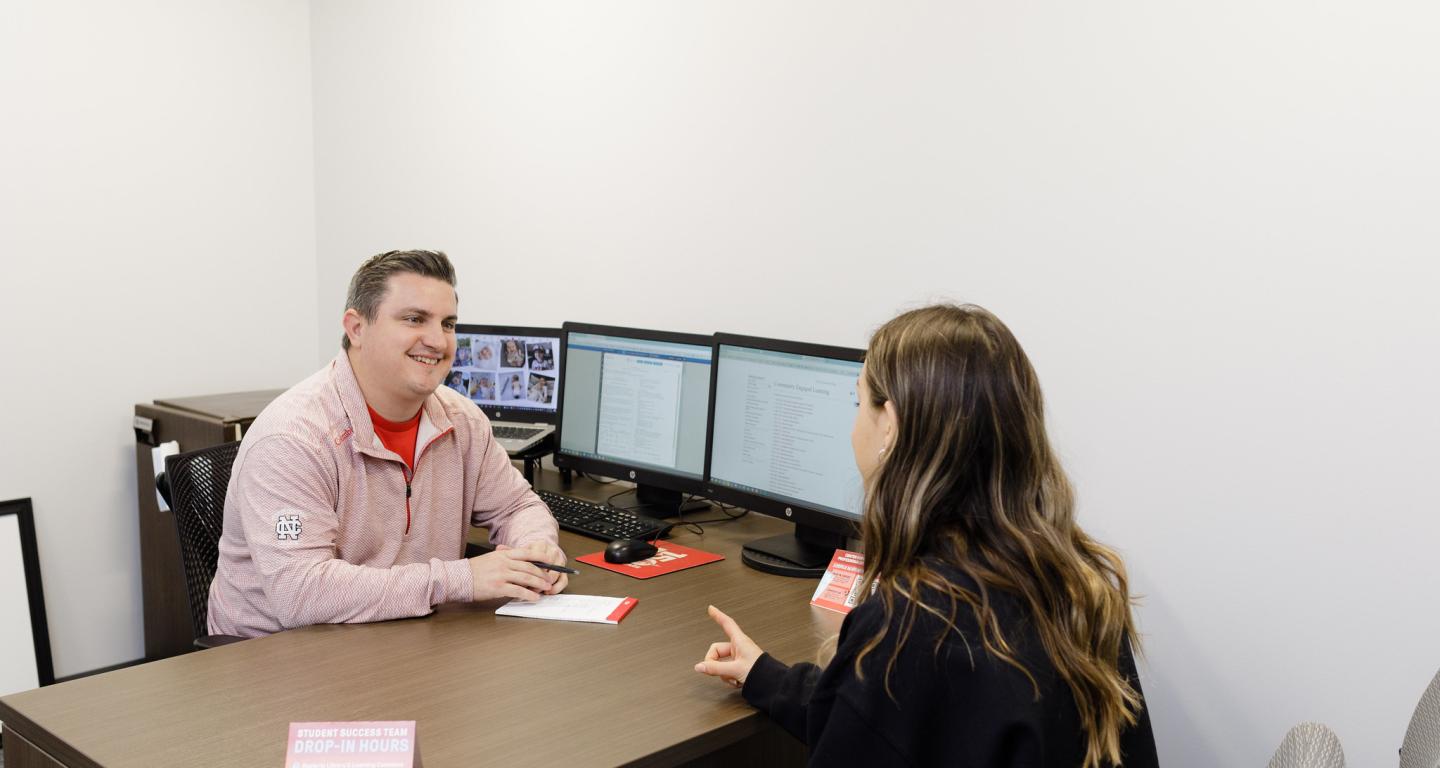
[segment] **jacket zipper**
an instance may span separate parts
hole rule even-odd
[[[408,536],[411,525],[411,507],[410,500],[412,493],[412,488],[411,483],[413,476],[413,472],[409,471],[402,463],[402,474],[404,474],[406,487],[405,491],[406,515],[406,524],[404,534]]]
[[[406,487],[405,493],[406,507],[406,525],[404,535],[408,535],[411,525],[411,509],[412,483],[415,472],[407,467],[402,463],[402,473],[405,479]],[[421,456],[428,447],[441,437],[451,432],[455,428],[451,427],[436,434],[427,443],[416,452],[414,460],[417,466]]]

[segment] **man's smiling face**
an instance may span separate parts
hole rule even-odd
[[[397,273],[388,279],[386,292],[373,320],[367,320],[354,310],[347,310],[344,323],[351,342],[350,360],[368,404],[387,419],[404,420],[413,416],[426,398],[443,383],[456,351],[455,327],[457,316],[457,301],[454,288],[444,281],[411,273]]]

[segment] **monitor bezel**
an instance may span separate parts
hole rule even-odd
[[[712,473],[714,423],[717,398],[718,375],[721,363],[720,352],[722,345],[820,357],[863,363],[866,350],[811,343],[726,333],[715,333],[712,354],[710,401],[707,431],[704,496],[714,501],[734,505],[786,521],[851,538],[859,538],[860,522],[816,506],[808,507],[767,495],[714,483]]]
[[[456,323],[455,334],[488,335],[502,335],[552,337],[558,339],[557,359],[561,360],[556,391],[557,399],[563,389],[565,376],[563,356],[564,352],[564,338],[563,329],[559,327],[541,327]],[[554,411],[483,405],[466,396],[467,400],[474,404],[492,421],[554,425],[558,423],[559,401]]]
[[[552,460],[556,467],[628,481],[639,486],[646,486],[693,495],[700,494],[705,485],[705,465],[702,463],[700,474],[696,477],[658,470],[652,466],[631,464],[565,452],[563,445],[565,397],[569,379],[568,375],[562,375],[558,394],[560,398],[557,410],[557,435]],[[568,321],[562,324],[562,369],[568,371],[570,364],[568,353],[571,333],[583,333],[641,340],[684,344],[711,349],[713,353],[712,335],[637,328]],[[707,415],[704,438],[707,460],[710,447],[710,412],[713,408],[712,398],[714,381],[712,368],[709,386],[713,389],[707,393]]]

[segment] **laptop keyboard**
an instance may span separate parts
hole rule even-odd
[[[537,495],[548,505],[561,528],[604,541],[637,538],[653,538],[666,532],[672,527],[670,523],[617,508],[573,498],[548,491],[536,491]]]
[[[506,426],[493,426],[493,435],[498,439],[526,439],[541,433],[542,429]]]

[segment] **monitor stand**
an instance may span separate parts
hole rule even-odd
[[[797,524],[795,532],[756,540],[745,544],[742,550],[742,560],[746,565],[764,572],[785,576],[805,578],[818,578],[823,575],[836,549],[844,549],[847,543],[846,536],[803,525]]]
[[[704,512],[710,509],[710,505],[705,501],[695,500],[685,502],[683,493],[641,484],[635,487],[636,498],[641,504],[631,510],[658,518],[669,518],[691,513]]]

